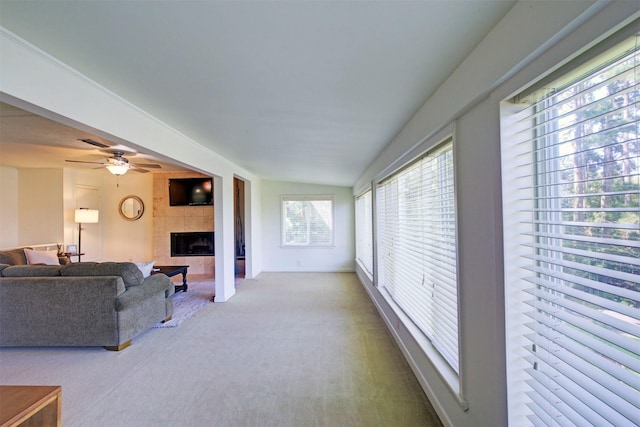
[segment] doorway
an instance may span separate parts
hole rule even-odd
[[[234,225],[235,247],[235,278],[245,278],[245,205],[244,201],[245,193],[245,185],[244,181],[234,177]]]

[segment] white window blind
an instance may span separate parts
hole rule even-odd
[[[361,265],[369,276],[371,278],[373,274],[373,252],[372,201],[372,191],[369,190],[356,198],[356,256],[357,260]]]
[[[284,246],[332,246],[334,243],[333,198],[330,196],[282,196],[282,242]]]
[[[504,104],[502,141],[507,329],[509,418],[511,425],[560,426],[570,425],[631,426],[640,424],[640,145],[638,137],[640,130],[640,53],[635,39],[613,49],[590,64],[588,73],[569,74],[545,90],[524,98],[525,104]]]
[[[456,224],[452,141],[448,141],[419,160],[380,183],[376,190],[378,220],[379,270],[379,285],[384,286],[396,303],[426,336],[454,370],[458,373],[458,304],[457,297]]]

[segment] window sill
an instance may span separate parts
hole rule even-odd
[[[290,245],[280,245],[280,248],[285,249],[333,249],[337,247],[334,245],[294,245],[288,244]]]
[[[463,411],[468,411],[468,404],[463,395],[460,384],[460,377],[433,345],[429,339],[424,334],[403,311],[395,302],[391,296],[383,286],[378,287],[380,293],[399,320],[400,324],[392,326],[397,337],[401,340],[402,333],[401,328],[404,328],[425,355],[434,370],[447,386],[447,387],[460,406]],[[412,355],[404,353],[411,359],[415,359]]]

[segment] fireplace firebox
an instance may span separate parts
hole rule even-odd
[[[200,256],[214,256],[214,232],[182,232],[178,233],[171,233],[171,257]]]

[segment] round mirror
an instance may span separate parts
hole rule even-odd
[[[144,206],[142,201],[138,196],[130,195],[125,197],[120,201],[119,208],[119,212],[122,217],[127,220],[136,220],[140,218],[143,214],[144,210]]]

